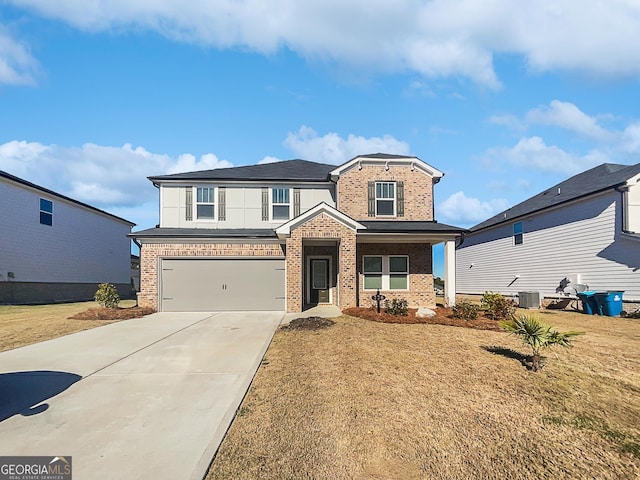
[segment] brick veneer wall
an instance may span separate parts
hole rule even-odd
[[[140,267],[141,274],[140,285],[141,290],[138,294],[138,302],[140,306],[149,307],[159,310],[158,293],[158,266],[160,257],[183,257],[196,258],[241,256],[246,257],[284,257],[283,246],[278,244],[244,243],[226,243],[214,244],[196,243],[192,244],[170,243],[155,244],[149,243],[144,243],[141,250]]]
[[[409,291],[401,291],[385,290],[380,292],[390,300],[394,298],[403,298],[407,300],[410,307],[425,307],[434,308],[436,304],[435,294],[433,286],[432,259],[432,246],[428,244],[410,244],[357,244],[357,266],[359,283],[359,306],[369,307],[372,303],[371,296],[376,292],[371,290],[364,290],[364,277],[362,273],[362,255],[409,255]]]
[[[303,239],[333,239],[339,242],[338,251],[338,306],[345,308],[356,305],[356,271],[355,267],[356,255],[356,232],[323,213],[294,228],[286,242],[287,308],[290,312],[301,312],[304,304],[303,293]]]
[[[419,221],[433,221],[433,178],[418,170],[411,171],[410,166],[390,164],[388,172],[383,165],[363,165],[362,170],[355,167],[342,174],[337,183],[337,209],[356,220],[391,219]],[[368,181],[404,181],[404,205],[405,213],[403,217],[368,217]]]

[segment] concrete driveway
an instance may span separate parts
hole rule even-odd
[[[144,318],[125,321],[6,352],[0,353],[0,456],[19,455],[72,456],[73,480],[130,479],[202,479],[248,388],[277,327],[284,316],[282,312],[227,312],[221,313],[158,313]]]

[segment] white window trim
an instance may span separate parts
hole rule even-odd
[[[269,192],[269,215],[270,221],[275,222],[286,222],[292,219],[292,211],[293,207],[292,202],[292,188],[288,187],[279,187],[270,187]],[[273,203],[273,190],[289,190],[289,203]],[[289,208],[289,214],[288,218],[278,219],[273,218],[273,206],[285,206],[286,204]]]
[[[513,223],[512,227],[513,231],[513,237],[512,235],[513,240],[513,244],[514,246],[523,245],[524,243],[524,225],[522,221],[517,222]],[[517,234],[516,233],[516,225],[517,225],[520,224],[521,226],[521,233]],[[522,239],[523,240],[519,243],[516,242],[516,235],[520,235]]]
[[[364,270],[364,264],[365,258],[372,257],[382,257],[382,286],[381,291],[405,292],[410,290],[409,255],[378,255],[372,254],[370,255],[363,255],[362,260],[362,273],[363,279],[362,281],[363,291],[375,291],[379,289],[369,289],[364,287],[364,278],[366,274]],[[406,273],[390,272],[390,257],[403,257],[407,259],[407,269]],[[390,278],[392,274],[407,274],[407,289],[390,289]],[[370,273],[373,275],[378,273]]]
[[[397,216],[397,181],[376,181],[374,186],[375,210],[375,216],[385,217],[390,218]],[[394,193],[393,198],[393,213],[388,215],[378,213],[378,200],[384,200],[388,201],[392,198],[382,197],[378,197],[377,192],[377,184],[393,184]]]
[[[203,222],[215,222],[217,219],[217,213],[216,209],[217,203],[217,187],[210,185],[193,185],[192,204],[192,221]],[[213,202],[198,202],[197,197],[197,188],[206,188],[213,189]],[[198,205],[213,205],[213,218],[198,218]]]
[[[41,197],[40,196],[38,204],[39,208],[39,224],[49,226],[53,226],[54,208],[54,201],[47,198]],[[44,223],[40,220],[40,217],[42,213],[44,213],[51,216],[51,225]],[[41,203],[43,200],[49,202],[51,205],[51,212],[47,212],[47,211],[42,209],[41,207]]]

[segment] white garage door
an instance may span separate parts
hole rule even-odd
[[[160,291],[162,311],[217,311],[260,310],[285,311],[285,259],[250,259],[162,259],[161,264]]]

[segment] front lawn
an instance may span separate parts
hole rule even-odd
[[[69,319],[69,317],[84,312],[88,309],[99,307],[96,302],[79,302],[77,303],[70,303],[43,305],[0,305],[0,351],[8,350],[43,341],[84,330],[112,323],[118,320],[91,320]],[[124,300],[120,303],[120,307],[131,307],[135,305],[135,300]]]
[[[563,330],[583,330],[587,334],[576,339],[574,348],[547,351],[548,365],[539,373],[532,373],[521,365],[522,356],[530,352],[508,333],[426,324],[411,325],[378,323],[348,316],[333,319],[336,324],[316,330],[294,329],[278,330],[252,385],[210,469],[207,479],[362,478],[494,479],[557,478],[633,479],[640,477],[640,320],[587,316],[575,312],[539,312],[543,321]]]

